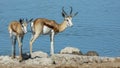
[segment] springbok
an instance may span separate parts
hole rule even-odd
[[[46,34],[50,35],[51,48],[50,53],[52,56],[54,53],[54,36],[58,33],[62,32],[63,31],[69,26],[71,27],[73,25],[72,22],[72,17],[76,16],[78,13],[77,11],[75,14],[72,14],[72,6],[71,8],[70,15],[66,15],[68,14],[64,11],[64,6],[62,9],[62,16],[64,17],[64,21],[61,23],[60,24],[56,23],[57,22],[53,20],[49,20],[44,18],[38,18],[31,23],[32,35],[32,37],[30,41],[30,55],[32,55],[32,47],[33,43],[41,34],[46,35]]]
[[[25,33],[27,33],[27,24],[32,21],[32,19],[28,21],[27,18],[25,23],[24,19],[20,19],[19,21],[14,21],[9,24],[8,28],[9,34],[10,32],[10,37],[12,41],[12,58],[15,58],[15,52],[16,38],[18,40],[19,48],[19,59],[22,60],[23,59],[22,54],[22,44],[23,38]]]

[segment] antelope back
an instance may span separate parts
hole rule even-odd
[[[22,31],[21,25],[18,21],[14,21],[12,22],[11,22],[8,28],[10,34],[17,35],[22,35],[23,33],[23,29]]]

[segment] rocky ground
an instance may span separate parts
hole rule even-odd
[[[0,68],[120,68],[120,57],[105,57],[97,56],[93,56],[93,53],[92,56],[84,55],[80,55],[81,53],[78,49],[77,51],[78,51],[80,52],[76,52],[76,50],[73,50],[71,52],[61,51],[60,54],[56,54],[52,56],[48,56],[48,54],[40,51],[34,52],[33,53],[31,57],[32,58],[29,58],[29,54],[25,53],[27,54],[24,54],[24,58],[26,59],[20,62],[17,58],[19,57],[14,58],[16,59],[11,59],[11,57],[7,56],[0,56]],[[64,54],[61,53],[65,52],[64,53]],[[71,50],[70,48],[69,51]],[[74,53],[76,54],[71,54]]]

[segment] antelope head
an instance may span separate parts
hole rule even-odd
[[[27,18],[25,22],[24,19],[20,19],[19,21],[22,27],[21,27],[24,33],[27,33],[27,27],[28,23],[32,21],[33,19],[28,20]]]
[[[72,14],[72,7],[70,7],[71,9],[69,16],[64,10],[64,6],[62,9],[62,16],[64,17],[64,21],[66,21],[68,27],[69,25],[70,27],[73,26],[72,19],[72,18],[78,14],[78,12],[77,12],[74,14]]]

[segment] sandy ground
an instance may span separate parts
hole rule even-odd
[[[46,64],[47,65],[35,64],[32,63],[28,64],[26,63],[29,62],[27,63],[32,62],[30,61],[25,60],[21,62],[16,62],[15,60],[15,63],[11,63],[7,64],[7,61],[4,61],[4,63],[0,63],[0,68],[120,68],[120,58],[118,59],[113,60],[115,61],[110,61],[100,62],[96,62],[88,63],[90,62],[85,62],[81,64],[76,64],[78,63],[74,64],[75,63],[71,64],[65,64],[59,63],[55,64],[57,63],[53,64],[55,63],[49,65],[48,63],[48,65]],[[35,59],[34,61],[36,61]],[[67,61],[66,63],[68,63]]]
[[[47,65],[44,66],[40,65],[23,65],[25,64],[21,65],[23,64],[19,65],[0,65],[0,68],[120,68],[120,62],[108,62],[104,63],[95,63],[89,64],[75,65],[49,65],[51,66]]]
[[[73,54],[54,54],[53,56],[49,56],[47,53],[40,51],[36,51],[38,52],[33,52],[31,58],[29,54],[30,53],[27,53],[23,54],[23,56],[24,60],[20,62],[18,58],[19,58],[17,55],[15,59],[13,59],[9,56],[0,56],[0,68],[120,68],[120,57],[111,57],[95,56],[88,56],[77,54],[79,55]],[[78,51],[79,53],[79,50]]]

